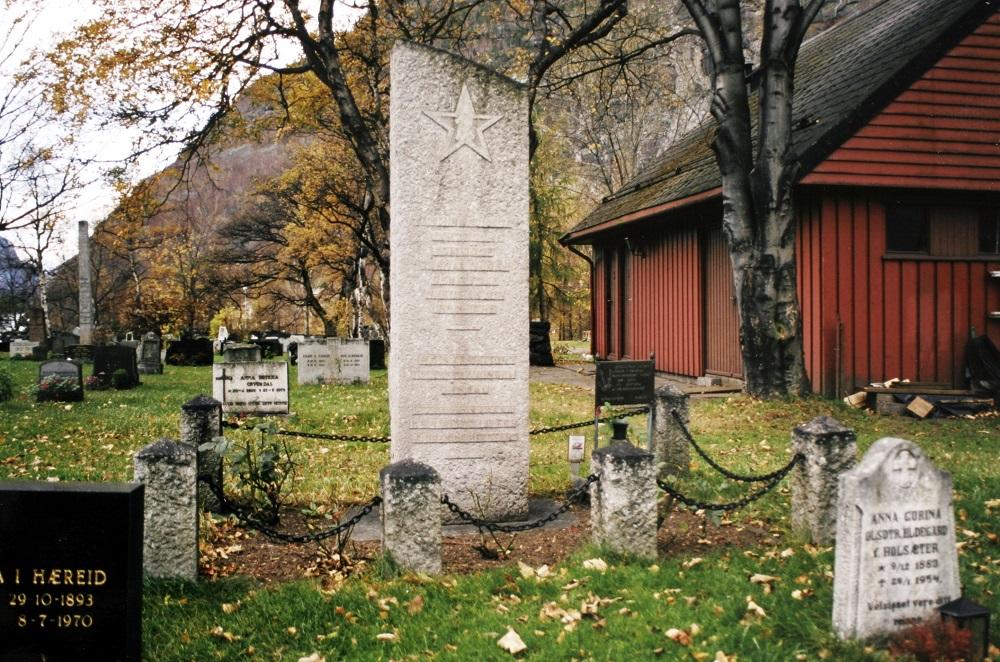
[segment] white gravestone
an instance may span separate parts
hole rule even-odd
[[[9,355],[11,357],[22,357],[31,358],[33,355],[33,349],[40,344],[34,341],[22,340],[13,340],[10,342]]]
[[[960,588],[952,503],[952,482],[949,474],[934,467],[916,444],[902,439],[884,438],[874,443],[857,467],[841,475],[839,485],[834,592],[833,625],[842,638],[864,638],[903,629],[934,615],[937,607],[959,597]]]
[[[324,384],[332,381],[336,370],[334,357],[331,356],[331,346],[330,342],[336,340],[325,338],[310,338],[299,342],[297,352],[297,381],[298,385],[313,384]]]
[[[391,249],[393,257],[390,362],[391,461],[410,459],[432,466],[441,476],[444,493],[465,509],[490,519],[523,517],[527,512],[528,442],[528,153],[527,104],[524,89],[520,84],[450,53],[401,42],[393,49],[390,126],[391,148]]]
[[[232,362],[213,364],[213,398],[221,402],[223,413],[250,414],[287,414],[289,410],[288,364],[284,362]]]
[[[336,347],[336,361],[337,371],[336,380],[340,383],[370,383],[370,365],[368,340],[362,339],[338,339]]]

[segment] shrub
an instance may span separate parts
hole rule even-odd
[[[0,402],[10,400],[14,394],[13,378],[8,371],[0,369]]]
[[[128,374],[125,369],[119,368],[112,373],[111,382],[112,387],[119,390],[128,388],[131,386]]]
[[[946,621],[932,617],[926,621],[896,633],[890,642],[889,651],[893,657],[908,657],[921,662],[955,662],[968,659],[971,642],[971,630],[960,629],[953,621]]]

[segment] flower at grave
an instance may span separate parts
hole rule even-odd
[[[69,378],[56,375],[50,375],[41,379],[38,383],[36,387],[39,394],[54,396],[75,394],[79,391],[80,387],[76,380]]]

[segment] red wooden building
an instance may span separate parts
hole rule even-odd
[[[963,349],[973,329],[1000,344],[1000,17],[997,0],[888,0],[807,41],[797,64],[793,149],[803,165],[797,189],[797,268],[807,370],[814,390],[832,396],[895,377],[960,386],[964,384]],[[728,250],[721,229],[719,174],[710,147],[710,123],[684,137],[562,238],[563,243],[593,245],[592,300],[594,354],[609,358],[644,358],[655,351],[657,370],[683,376],[721,375],[739,377],[742,369]]]

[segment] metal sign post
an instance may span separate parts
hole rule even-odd
[[[595,381],[595,448],[600,446],[598,428],[601,409],[604,404],[615,405],[630,405],[643,404],[649,407],[647,431],[648,435],[647,444],[651,447],[655,413],[654,398],[655,356],[652,352],[648,361],[597,361]]]

